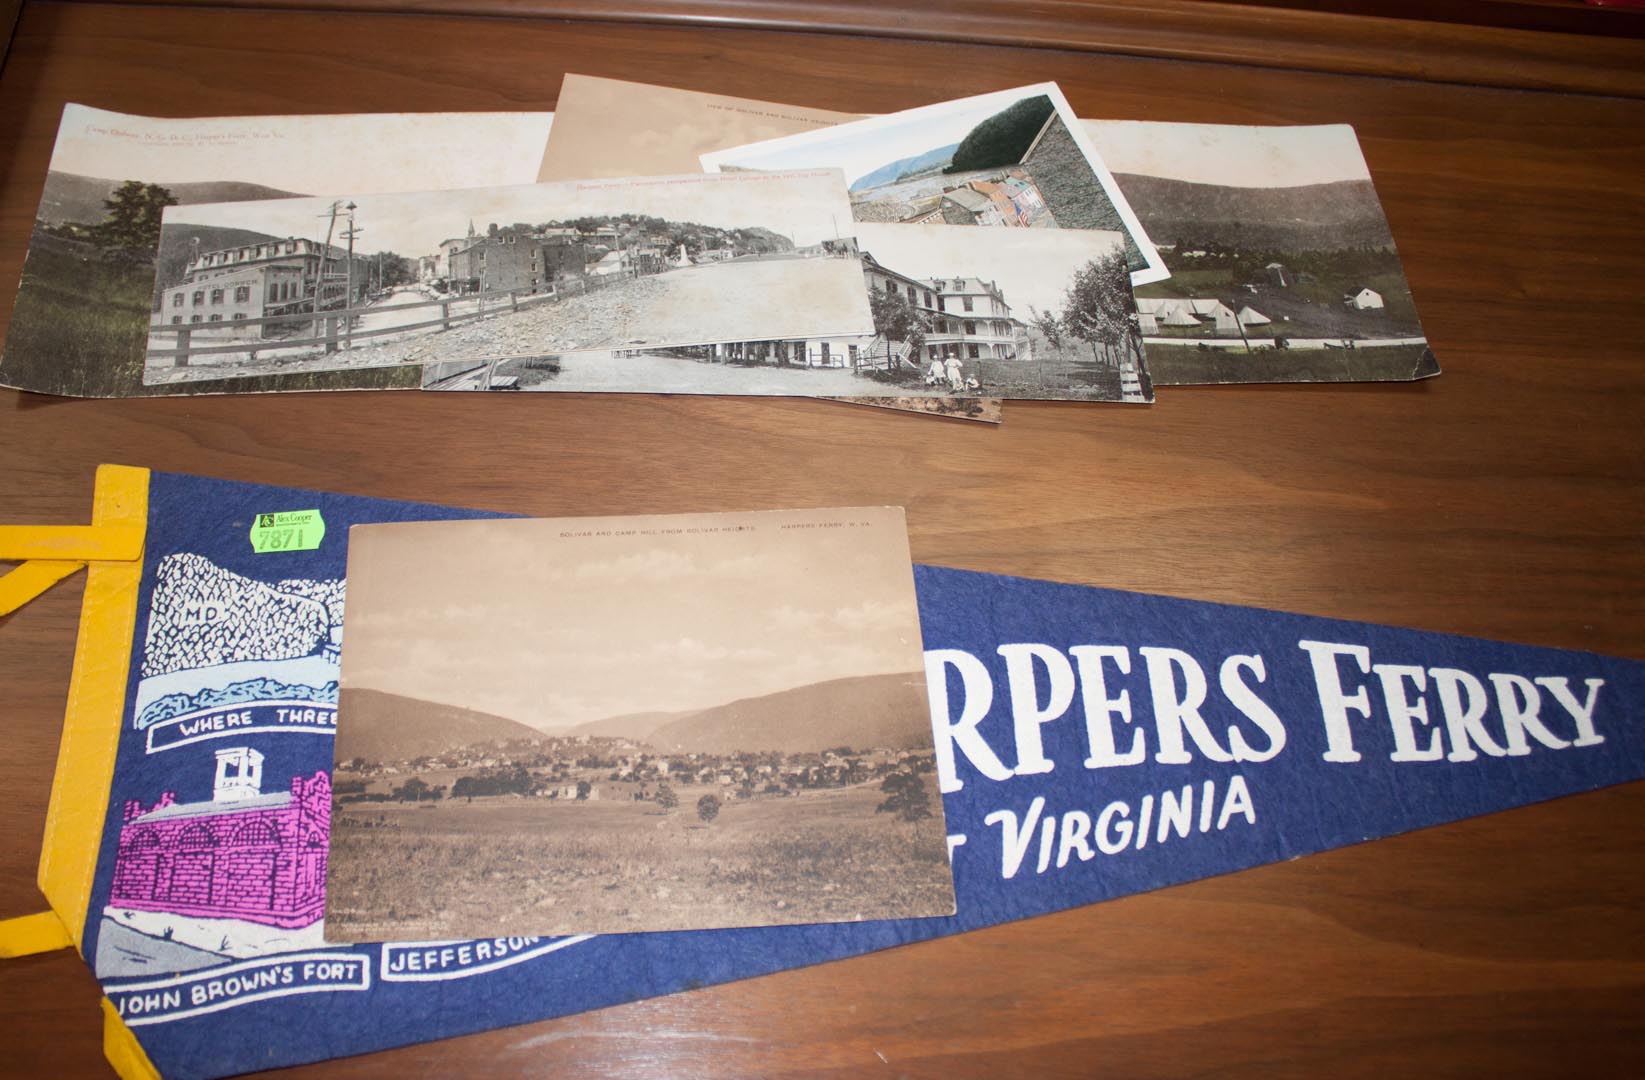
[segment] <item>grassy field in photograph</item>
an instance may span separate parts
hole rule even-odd
[[[101,260],[94,246],[37,234],[30,247],[6,339],[4,367],[5,382],[49,392],[111,396],[140,392],[153,282],[151,268]]]
[[[1147,364],[1155,386],[1260,382],[1398,381],[1411,379],[1427,346],[1421,344],[1341,349],[1271,349],[1250,353],[1241,348],[1201,349],[1194,345],[1167,345],[1150,342],[1146,347]]]
[[[1055,348],[1040,334],[1032,332],[1032,359],[967,359],[961,362],[967,375],[976,374],[982,384],[981,393],[1032,398],[1071,398],[1085,400],[1118,400],[1121,396],[1121,378],[1118,369],[1097,361],[1087,344],[1080,342],[1065,342],[1061,348]]]
[[[143,387],[142,379],[148,345],[154,270],[152,264],[105,259],[95,246],[37,232],[32,240],[6,338],[1,382],[42,392],[95,397],[126,397],[169,392],[163,387]],[[320,390],[348,388],[411,388],[418,385],[420,371],[387,369],[379,371],[286,373],[258,379],[225,379],[216,374],[188,387],[187,393]]]
[[[418,804],[353,804],[339,807],[333,819],[327,916],[328,938],[365,940],[470,937],[505,932],[559,934],[906,917],[951,912],[951,886],[940,817],[910,824],[874,810],[884,798],[876,782],[845,788],[726,802],[711,822],[698,820],[697,800],[717,788],[681,787],[678,807],[667,813],[651,802],[492,797]]]

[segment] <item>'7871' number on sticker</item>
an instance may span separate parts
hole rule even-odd
[[[250,539],[255,553],[312,550],[319,548],[325,534],[325,524],[319,509],[256,514],[250,532]]]

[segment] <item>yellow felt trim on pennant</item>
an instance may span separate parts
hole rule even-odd
[[[109,998],[103,997],[101,1003],[104,1019],[104,1037],[103,1046],[105,1057],[122,1080],[160,1080],[160,1074],[150,1060],[132,1031],[124,1022],[116,1008]]]
[[[11,560],[44,559],[87,561],[94,560],[134,560],[140,557],[145,529],[141,525],[123,521],[99,522],[94,516],[94,524],[89,526],[49,526],[27,525],[0,526],[0,558]]]
[[[0,616],[11,613],[42,593],[53,584],[85,565],[82,561],[63,560],[31,559],[0,577]]]
[[[89,563],[65,721],[52,788],[37,879],[40,888],[80,949],[121,728],[142,565],[140,556],[129,561]],[[93,514],[94,525],[146,529],[149,471],[139,468],[105,465],[98,468]]]
[[[8,959],[52,951],[70,946],[73,941],[62,921],[53,910],[0,921],[0,958]]]

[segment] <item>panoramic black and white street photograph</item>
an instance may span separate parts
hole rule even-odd
[[[570,352],[711,343],[731,334],[750,338],[865,333],[872,327],[850,232],[850,214],[840,177],[828,169],[785,174],[665,177],[554,183],[498,188],[166,208],[160,253],[159,300],[152,316],[144,382],[161,385],[231,376],[437,364],[481,365],[500,358],[536,360]]]
[[[717,341],[698,346],[648,347],[486,363],[454,363],[425,368],[424,388],[599,391],[648,390],[668,393],[871,398],[947,415],[997,416],[999,398],[1147,402],[1153,399],[1120,233],[1086,230],[951,229],[860,223],[854,226],[873,327],[869,334]]]

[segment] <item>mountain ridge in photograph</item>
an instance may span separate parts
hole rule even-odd
[[[960,143],[952,143],[920,154],[895,160],[872,171],[851,184],[849,190],[855,192],[894,182],[912,174],[934,170],[948,165]]]
[[[196,252],[208,252],[258,244],[284,239],[261,232],[226,226],[197,225],[185,223],[167,223],[162,226],[156,266],[156,288],[161,290],[180,283],[184,278],[188,263]],[[198,246],[189,242],[198,239]]]
[[[675,711],[654,711],[626,714],[580,724],[552,733],[561,737],[576,737],[586,735],[598,737],[612,737],[645,740],[661,727],[676,720],[695,715],[701,710],[689,710]]]
[[[344,688],[339,695],[335,758],[340,762],[359,757],[369,761],[402,761],[418,757],[435,756],[470,745],[524,739],[544,741],[551,736],[519,722],[488,713],[372,689]]]
[[[644,740],[660,753],[732,753],[740,751],[817,752],[836,746],[906,748],[931,744],[930,720],[923,673],[911,672],[835,679],[755,697],[745,698],[697,711],[658,727]]]
[[[1207,244],[1300,251],[1393,246],[1392,236],[1374,188],[1370,180],[1348,180],[1287,187],[1244,187],[1210,184],[1131,173],[1118,173],[1114,177],[1153,240],[1158,244],[1199,246]]]
[[[72,222],[89,225],[101,223],[108,216],[104,203],[124,181],[89,176],[53,170],[47,173],[37,216],[49,224]],[[172,193],[180,205],[302,197],[298,194],[245,181],[202,181],[158,184]]]

